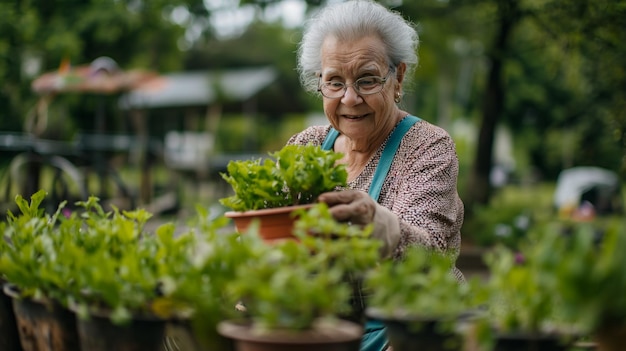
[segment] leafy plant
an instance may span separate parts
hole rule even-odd
[[[556,276],[552,267],[560,259],[552,255],[547,246],[538,246],[527,244],[520,244],[521,252],[515,252],[503,246],[496,247],[486,255],[485,259],[490,271],[489,279],[486,283],[478,288],[480,301],[487,307],[487,319],[491,327],[495,328],[499,333],[526,333],[533,334],[554,333],[558,310],[557,304],[558,296],[554,293],[556,286]]]
[[[229,197],[220,199],[220,203],[237,211],[243,211],[313,203],[320,193],[334,190],[338,187],[345,187],[347,183],[347,172],[344,165],[336,163],[343,156],[332,151],[322,150],[320,146],[308,145],[287,145],[277,152],[269,153],[271,158],[251,160],[234,160],[229,162],[226,173],[221,174],[222,178],[230,184],[235,194]]]
[[[192,316],[199,308],[206,312],[209,307],[220,306],[222,285],[233,275],[236,258],[241,252],[235,242],[234,234],[217,235],[217,231],[228,222],[222,217],[209,221],[206,210],[198,212],[204,218],[198,222],[198,226],[178,234],[173,223],[162,224],[154,233],[147,233],[144,228],[151,214],[143,210],[105,212],[96,197],[91,197],[86,201],[77,203],[79,209],[67,217],[61,216],[61,206],[52,217],[38,208],[46,193],[42,191],[32,196],[30,205],[19,196],[16,200],[22,213],[17,216],[10,213],[4,232],[6,238],[1,242],[0,271],[8,282],[17,286],[23,296],[52,298],[64,305],[73,307],[84,318],[95,312],[107,312],[115,323],[128,323],[133,316],[149,314],[167,318]],[[231,251],[230,261],[225,257],[226,249]]]
[[[173,238],[175,228],[172,224],[160,226],[153,235],[144,232],[144,225],[151,215],[143,210],[105,213],[94,198],[90,198],[86,203],[78,203],[86,208],[81,214],[85,226],[80,234],[91,242],[87,246],[81,239],[74,241],[69,240],[63,248],[64,257],[72,259],[76,264],[76,278],[82,290],[75,293],[72,297],[77,305],[81,307],[80,311],[85,316],[92,310],[112,311],[112,318],[117,321],[126,321],[136,314],[154,314],[150,305],[160,297],[159,285],[162,278],[169,272],[170,268],[185,262],[186,246],[192,244],[193,238],[186,236]],[[74,235],[79,233],[72,230],[67,234]],[[80,250],[87,247],[88,251]]]
[[[378,267],[370,271],[366,277],[366,286],[371,292],[369,306],[377,309],[390,316],[413,317],[424,319],[455,319],[472,309],[472,292],[470,284],[462,283],[453,275],[454,259],[450,255],[418,246],[414,246],[408,249],[402,260],[398,261],[386,260]]]
[[[430,350],[449,349],[460,350],[462,343],[461,335],[456,328],[459,321],[472,311],[470,285],[459,281],[454,272],[454,256],[421,246],[411,246],[400,261],[388,260],[366,274],[365,285],[370,293],[366,315],[382,322],[387,328],[386,332],[393,349],[410,349],[412,345],[419,344]]]
[[[169,264],[174,268],[162,282],[161,289],[166,297],[159,298],[160,308],[167,315],[169,310],[188,310],[188,318],[196,339],[201,345],[211,350],[230,350],[230,347],[225,346],[223,338],[217,333],[216,327],[219,322],[226,319],[238,317],[240,313],[234,307],[237,301],[229,292],[226,286],[234,280],[239,267],[255,257],[258,249],[258,238],[254,235],[242,235],[225,229],[226,217],[219,217],[211,218],[208,210],[201,206],[196,206],[197,216],[188,224],[187,234],[197,238],[197,242],[187,251],[188,260],[182,260],[185,264]],[[255,231],[253,226],[251,233]]]
[[[554,192],[554,185],[548,184],[534,184],[536,185],[523,187],[507,186],[498,189],[491,199],[488,205],[475,205],[470,216],[464,221],[463,232],[467,234],[465,239],[476,245],[483,247],[493,247],[502,244],[512,249],[516,249],[520,242],[526,240],[535,222],[540,223],[553,214],[552,201],[551,196]]]
[[[338,222],[333,218],[327,205],[320,203],[308,209],[300,209],[295,212],[298,217],[294,226],[294,234],[299,238],[301,243],[311,251],[317,254],[326,256],[326,260],[348,272],[354,278],[360,277],[378,264],[380,258],[379,249],[381,245],[380,241],[369,239],[373,230],[373,223],[365,226],[352,225]]]
[[[472,232],[472,239],[475,244],[484,247],[491,247],[501,244],[505,245],[510,248],[516,249],[519,242],[525,239],[534,220],[533,213],[527,209],[533,206],[527,204],[519,203],[512,204],[496,203],[489,206],[476,206],[472,217],[465,226],[468,232]]]
[[[537,224],[529,233],[528,238],[519,243],[519,252],[499,245],[485,257],[490,271],[489,280],[477,288],[479,301],[487,307],[486,322],[491,330],[484,334],[486,343],[493,333],[522,333],[530,335],[550,335],[566,339],[595,332],[606,325],[626,325],[626,298],[623,292],[626,285],[626,259],[619,248],[626,247],[625,226],[622,219],[609,222],[599,229],[598,223],[548,222]]]
[[[544,228],[539,234],[542,238],[541,245],[549,249],[554,261],[554,273],[556,277],[555,290],[560,298],[560,307],[566,321],[573,324],[582,332],[595,333],[604,328],[614,326],[626,326],[626,257],[622,249],[626,247],[626,219],[616,218],[601,224],[595,223],[564,223]]]
[[[2,228],[3,238],[0,242],[0,272],[6,282],[18,287],[20,295],[37,299],[48,298],[62,298],[66,296],[65,291],[75,289],[75,281],[69,269],[65,269],[49,264],[59,258],[57,250],[63,239],[56,231],[56,227],[63,217],[60,212],[65,203],[62,203],[54,214],[48,214],[40,207],[46,195],[46,191],[39,191],[32,195],[30,203],[18,195],[15,200],[17,206],[21,213],[17,215],[8,210],[7,219]]]
[[[293,329],[309,329],[317,319],[334,319],[350,310],[348,302],[352,291],[350,275],[374,266],[379,259],[378,250],[380,243],[369,238],[371,227],[360,228],[335,221],[325,204],[317,204],[308,211],[302,211],[296,223],[298,237],[300,241],[286,240],[268,244],[259,240],[253,257],[238,267],[237,277],[228,287],[228,291],[246,306],[247,316],[257,328],[266,329],[280,328]]]

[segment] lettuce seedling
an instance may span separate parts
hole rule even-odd
[[[227,166],[227,173],[221,173],[222,178],[231,185],[234,195],[220,199],[220,203],[236,211],[245,211],[313,203],[320,194],[347,186],[347,172],[344,165],[336,163],[343,156],[333,151],[323,150],[320,146],[308,145],[287,145],[277,152],[269,153],[270,158],[251,160],[232,160]]]

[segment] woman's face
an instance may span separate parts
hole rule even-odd
[[[394,101],[394,94],[399,88],[404,70],[388,73],[393,69],[389,67],[384,45],[377,36],[368,36],[353,42],[341,42],[334,37],[327,37],[323,43],[321,51],[322,61],[321,82],[331,81],[338,81],[350,85],[360,78],[370,76],[389,77],[380,92],[369,95],[360,95],[349,85],[343,97],[333,98],[323,97],[323,103],[324,111],[332,126],[351,139],[375,139],[383,133],[388,134],[398,120],[397,116],[399,111]]]

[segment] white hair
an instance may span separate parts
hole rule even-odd
[[[321,70],[321,48],[324,40],[329,36],[333,36],[343,41],[354,41],[369,35],[376,35],[383,41],[390,66],[396,67],[401,63],[405,63],[407,67],[406,77],[410,77],[412,71],[418,63],[417,51],[419,43],[418,34],[412,23],[404,19],[401,14],[370,0],[353,0],[331,5],[324,7],[307,21],[301,42],[298,47],[297,66],[301,83],[305,90],[312,92],[317,92],[318,76]]]

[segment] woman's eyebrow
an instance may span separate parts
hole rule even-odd
[[[365,75],[375,75],[382,74],[382,73],[378,67],[369,67],[365,68],[361,68],[357,70],[355,76],[357,77]],[[337,70],[334,69],[326,71],[322,71],[319,75],[320,76],[334,76],[349,77]]]

